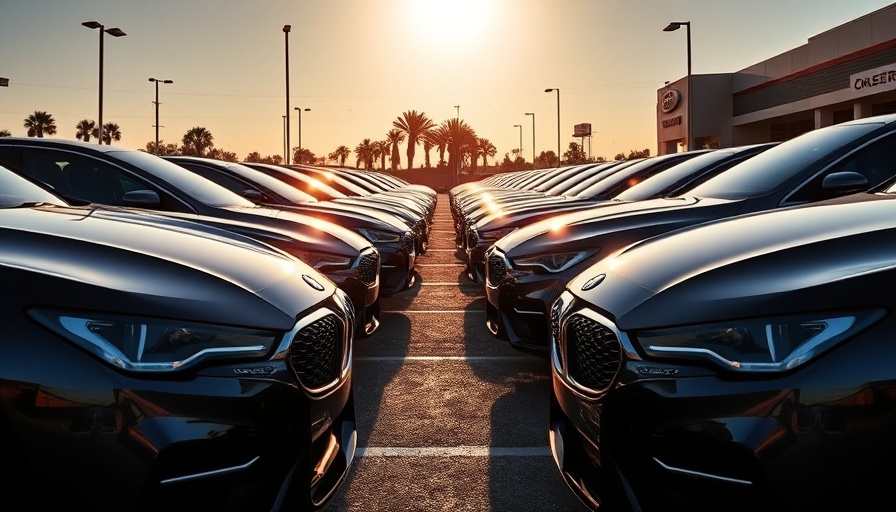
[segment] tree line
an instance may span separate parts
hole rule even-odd
[[[496,157],[497,149],[491,141],[478,135],[472,127],[459,118],[450,118],[437,125],[423,112],[409,109],[393,120],[391,127],[381,139],[365,138],[351,150],[343,144],[325,156],[318,156],[306,148],[298,147],[291,148],[291,162],[306,164],[337,164],[343,167],[354,153],[356,168],[398,171],[401,167],[400,145],[405,142],[405,169],[414,170],[418,145],[423,148],[423,169],[434,169],[448,170],[456,174],[467,172],[476,174],[480,159],[483,167],[489,167],[488,159]],[[214,146],[214,137],[206,127],[196,126],[187,131],[181,139],[180,144],[149,141],[141,151],[161,155],[192,155],[234,162],[241,161],[235,153]],[[544,168],[583,163],[607,161],[602,157],[585,156],[582,144],[571,142],[561,161],[553,151],[542,151],[531,164],[527,162],[517,148],[506,154],[501,162],[493,162],[500,172],[504,172],[533,168]],[[57,134],[57,125],[52,115],[44,111],[36,111],[23,120],[29,137],[51,136]],[[99,131],[95,121],[84,118],[75,125],[75,137],[85,142],[98,138]],[[102,137],[105,144],[121,140],[121,129],[115,122],[103,123]],[[253,150],[242,161],[280,164],[285,159],[280,155],[263,155]],[[650,157],[650,150],[630,151],[628,156],[619,152],[613,160]],[[9,130],[0,130],[0,136],[11,136]],[[434,165],[432,155],[434,150],[437,157]]]

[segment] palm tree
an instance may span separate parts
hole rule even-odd
[[[106,145],[110,145],[112,140],[121,141],[121,132],[118,124],[110,122],[103,124],[103,143]],[[99,138],[99,132],[97,128],[94,128],[91,133],[95,138]]]
[[[76,128],[76,138],[85,142],[89,142],[91,137],[96,130],[96,124],[94,120],[83,119],[77,123]]]
[[[456,118],[452,118],[442,123],[442,127],[447,131],[448,135],[447,145],[449,156],[448,167],[453,170],[456,177],[459,173],[462,165],[468,156],[476,154],[477,141],[477,137],[474,130],[464,122]]]
[[[356,168],[361,163],[363,163],[366,169],[371,170],[373,166],[373,160],[374,144],[369,138],[361,140],[362,142],[358,144],[354,150],[357,158]]]
[[[431,167],[430,158],[430,152],[434,146],[431,135],[432,131],[430,130],[425,133],[422,139],[425,157],[425,165],[426,169]]]
[[[483,166],[487,168],[487,157],[494,157],[496,154],[496,147],[488,139],[482,138],[477,139],[477,145],[478,153],[483,159]]]
[[[425,133],[436,126],[431,119],[427,117],[425,113],[414,110],[403,112],[402,116],[393,121],[393,126],[407,136],[408,145],[406,150],[408,165],[408,170],[412,170],[416,147],[424,137]],[[399,164],[393,164],[393,169],[398,165]]]
[[[34,114],[28,116],[24,121],[24,127],[28,129],[27,133],[28,137],[37,137],[41,138],[45,135],[55,135],[57,130],[55,120],[51,115],[44,111],[35,111]]]
[[[398,145],[404,141],[407,133],[400,129],[396,128],[387,132],[387,138],[385,142],[390,146],[391,160],[391,169],[394,173],[400,165],[400,159]]]
[[[385,171],[385,164],[386,158],[389,154],[390,150],[390,144],[388,140],[384,140],[382,141],[377,141],[373,143],[373,154],[374,159],[379,159],[381,165],[380,169]]]
[[[192,128],[186,132],[182,139],[183,148],[181,152],[185,155],[204,156],[207,150],[212,148],[214,145],[213,141],[214,137],[206,128],[197,126]]]
[[[338,161],[340,165],[344,167],[346,159],[351,155],[351,151],[347,146],[341,145],[331,154],[331,158]]]
[[[5,130],[0,130],[0,137],[8,137],[12,136],[11,132],[8,130],[7,130],[3,129]]]
[[[428,131],[425,137],[429,141],[432,146],[437,148],[439,155],[439,161],[437,165],[441,165],[446,162],[444,157],[450,138],[450,134],[444,122],[443,124]],[[428,158],[428,152],[427,154],[427,160]]]

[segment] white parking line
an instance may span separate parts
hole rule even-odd
[[[482,310],[473,311],[461,310],[389,310],[385,311],[381,311],[381,314],[486,314],[486,311]]]
[[[459,446],[457,447],[368,447],[358,448],[355,453],[356,457],[539,457],[552,456],[549,447],[502,447],[480,446]]]
[[[355,362],[364,361],[387,362],[422,361],[454,361],[477,362],[508,361],[531,360],[541,360],[537,356],[521,354],[513,356],[378,356],[356,357],[352,358]]]

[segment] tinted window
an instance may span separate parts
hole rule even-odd
[[[670,168],[633,186],[613,198],[622,201],[641,200],[652,198],[685,179],[697,173],[708,166],[729,157],[734,153],[730,150],[719,150],[699,155],[682,162],[672,163]]]
[[[805,168],[829,155],[850,142],[882,126],[882,122],[838,125],[815,130],[783,143],[732,168],[690,191],[688,195],[726,199],[740,199],[764,195],[778,188]]]
[[[253,203],[226,189],[173,163],[156,156],[139,151],[117,151],[109,153],[113,156],[138,167],[168,183],[187,194],[194,199],[211,206],[224,207],[255,207]]]
[[[43,202],[62,205],[66,204],[63,201],[38,186],[6,168],[0,166],[0,208],[13,207],[29,203],[41,203]]]
[[[896,134],[889,134],[858,149],[833,165],[823,173],[802,186],[787,199],[787,203],[797,203],[825,199],[831,196],[830,191],[825,191],[822,187],[823,180],[827,175],[837,172],[853,172],[861,174],[867,178],[869,189],[882,183],[896,174]]]

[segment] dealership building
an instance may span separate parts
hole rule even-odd
[[[705,147],[727,147],[789,139],[813,129],[855,119],[896,112],[896,3],[810,38],[806,44],[733,73],[699,75],[692,74],[670,83],[657,91],[657,127],[658,155]],[[694,145],[689,144],[689,127],[693,133]]]

